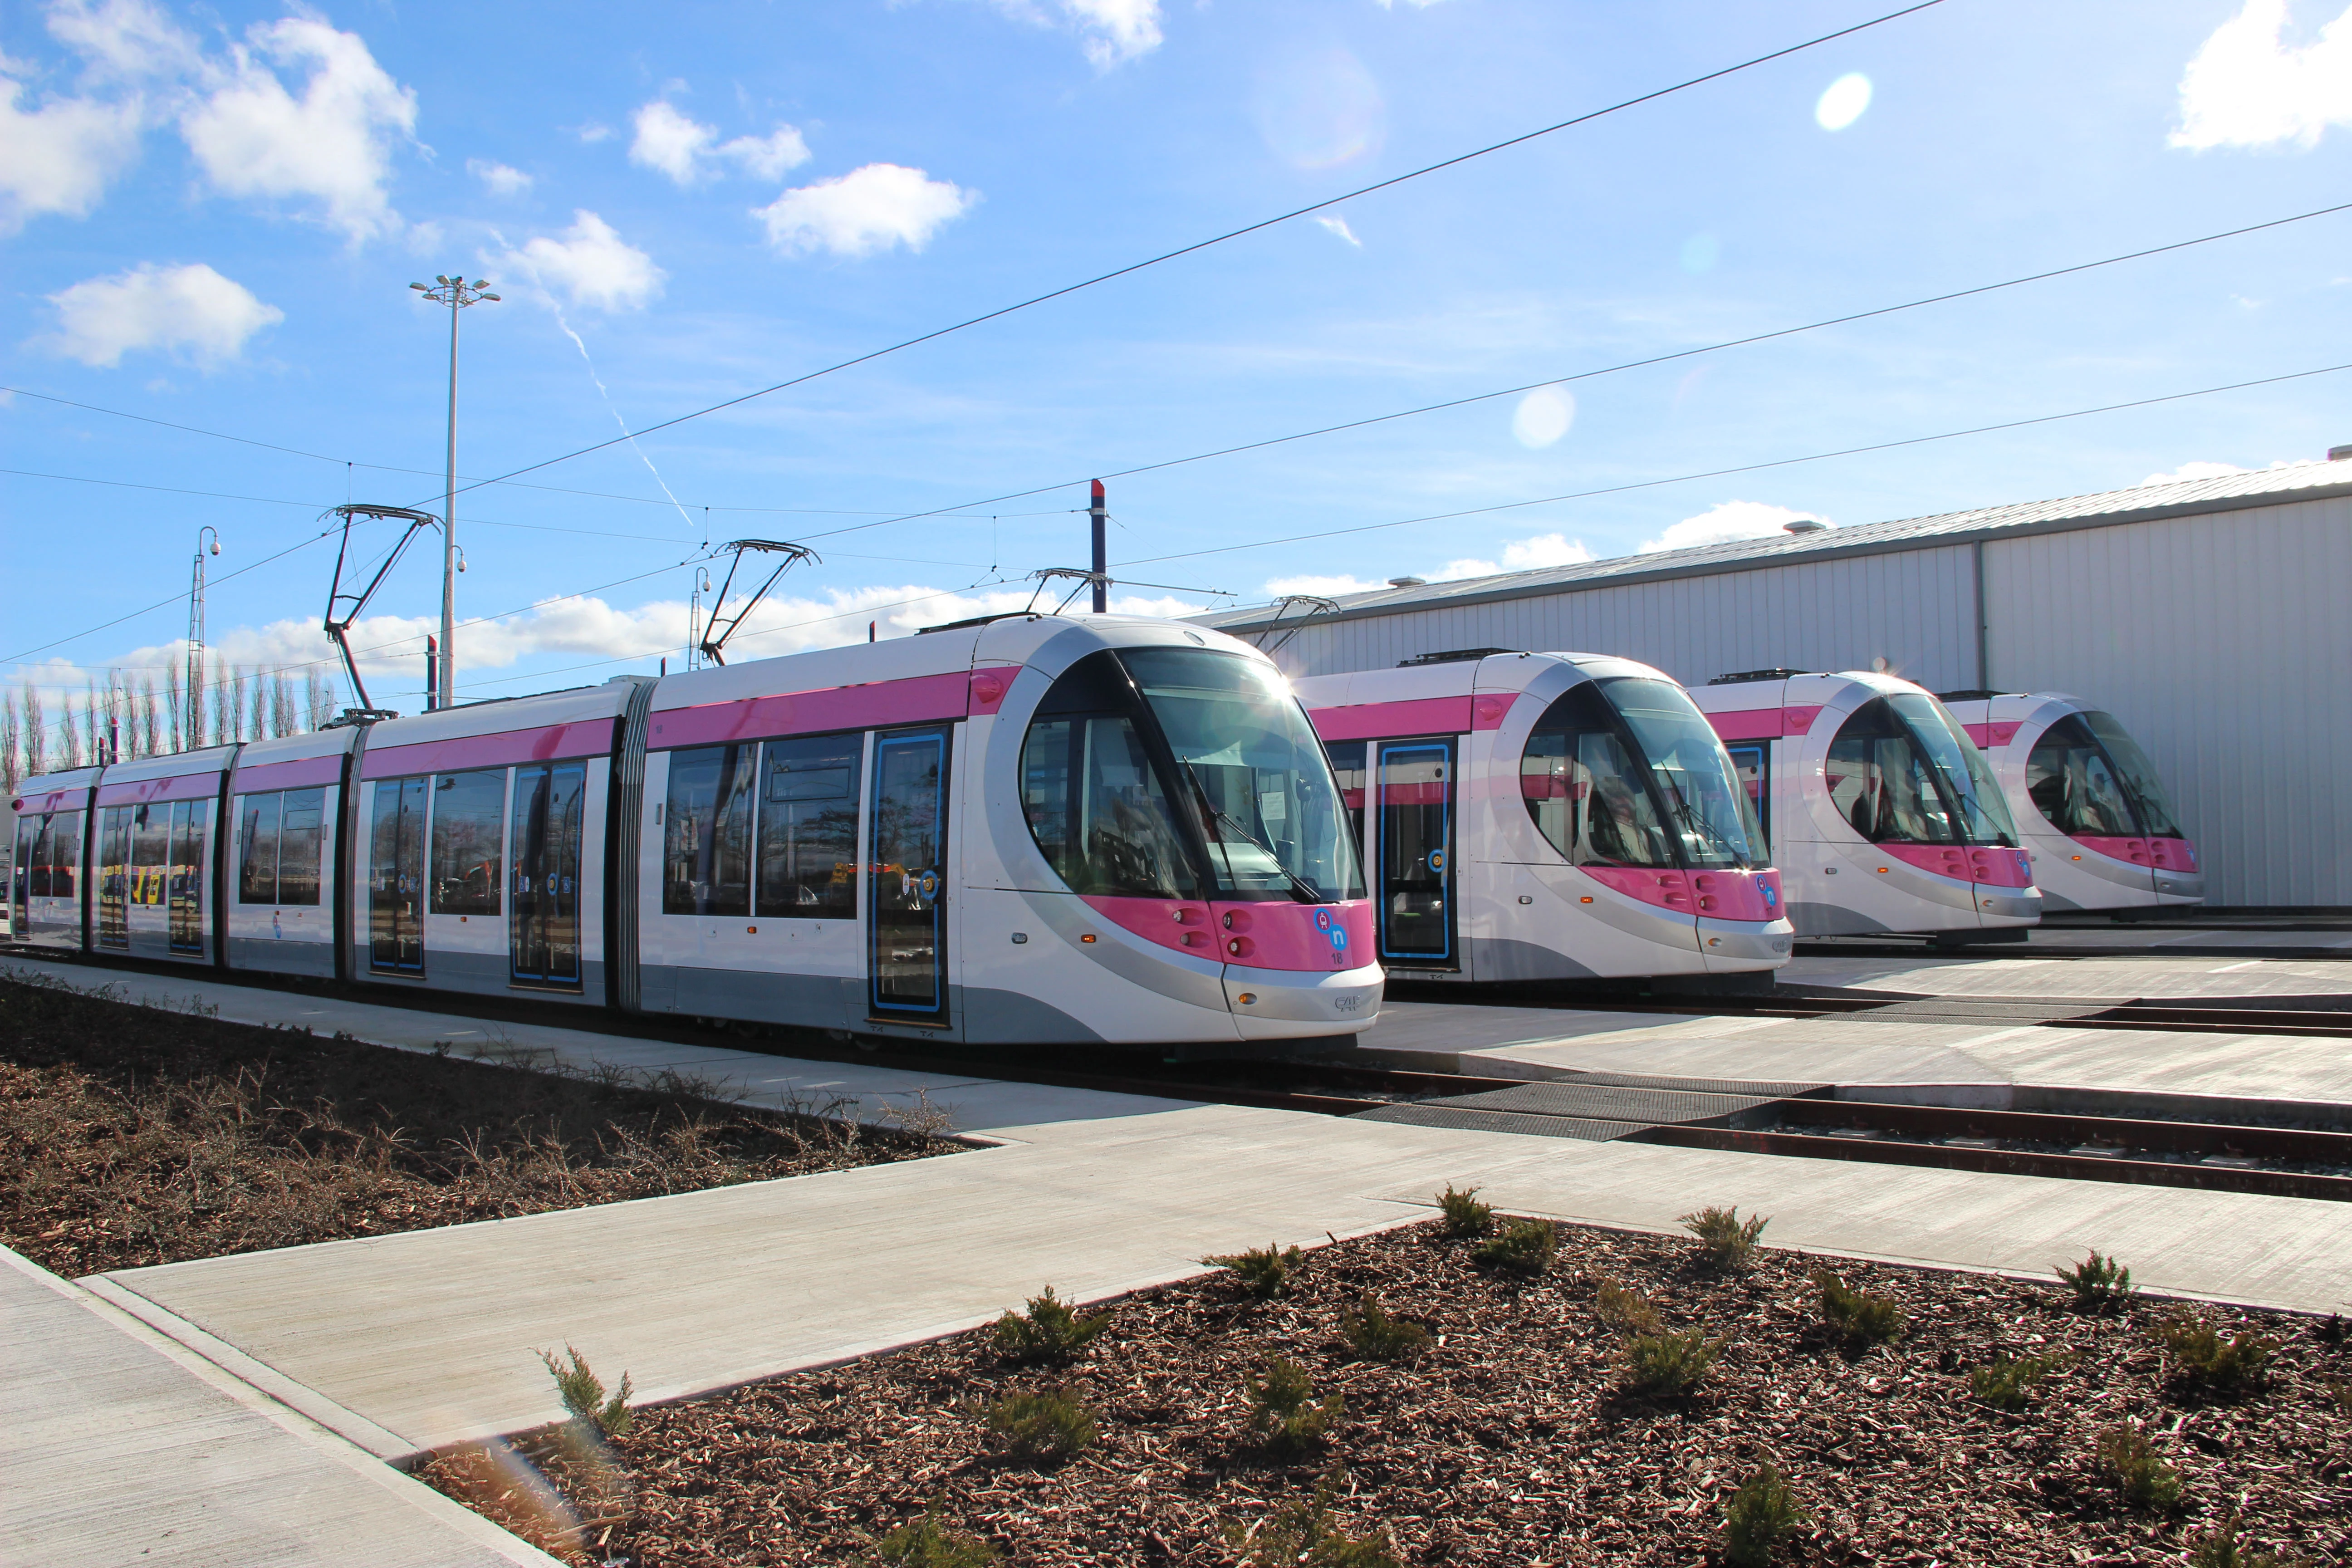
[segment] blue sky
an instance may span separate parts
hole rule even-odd
[[[210,640],[237,663],[287,667],[325,657],[317,624],[333,558],[319,513],[347,498],[440,509],[447,319],[406,286],[458,268],[503,294],[464,317],[459,471],[494,477],[1225,230],[1877,15],[1871,5],[1358,0],[930,0],[760,5],[509,7],[77,1],[1,13],[0,244],[7,248],[5,384],[32,395],[0,398],[8,557],[0,673],[76,689],[93,669],[156,669],[176,656],[196,531],[216,528]],[[2352,11],[2282,0],[1948,0],[1919,14],[582,458],[460,495],[462,696],[509,695],[677,660],[701,546],[747,535],[805,541],[820,552],[744,629],[739,659],[1023,604],[1033,569],[1084,563],[1085,479],[2304,213],[2351,195]],[[1771,528],[1798,511],[1842,524],[2114,488],[2199,463],[2261,467],[2352,439],[2352,373],[1880,454],[1368,532],[1342,531],[2308,370],[2352,357],[2351,213],[1981,298],[1111,481],[1113,563],[1121,606],[1178,611],[1415,574],[1454,576]],[[360,629],[378,700],[414,710],[439,584],[431,547],[402,563]],[[119,417],[122,413],[299,449],[300,457]]]

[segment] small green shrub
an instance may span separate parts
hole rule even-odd
[[[1906,1314],[1894,1300],[1853,1289],[1835,1272],[1824,1268],[1816,1271],[1812,1279],[1820,1292],[1820,1307],[1824,1322],[1848,1339],[1873,1344],[1889,1342],[1902,1336],[1906,1327]]]
[[[1444,1192],[1437,1195],[1436,1201],[1444,1213],[1444,1230],[1448,1237],[1459,1239],[1486,1235],[1493,1226],[1493,1211],[1489,1205],[1475,1199],[1476,1187],[1458,1192],[1450,1184]]]
[[[2134,1428],[2118,1426],[2103,1431],[2097,1437],[2096,1457],[2099,1468],[2133,1506],[2168,1511],[2180,1503],[2184,1487],[2179,1472],[2157,1452],[2146,1436]]]
[[[1005,1395],[988,1407],[987,1425],[1016,1454],[1030,1458],[1065,1458],[1092,1446],[1097,1434],[1095,1417],[1086,1405],[1066,1389]]]
[[[1758,1239],[1769,1221],[1765,1216],[1754,1215],[1741,1222],[1736,1206],[1728,1208],[1710,1206],[1696,1213],[1680,1216],[1679,1222],[1699,1240],[1704,1262],[1720,1273],[1745,1269],[1751,1264]]]
[[[1022,1363],[1057,1363],[1066,1361],[1102,1332],[1108,1323],[1108,1315],[1078,1316],[1072,1305],[1057,1300],[1050,1284],[1039,1297],[1028,1300],[1026,1313],[1005,1312],[996,1322],[992,1332],[999,1355]]]
[[[1769,1563],[1780,1543],[1806,1521],[1807,1515],[1796,1500],[1777,1467],[1766,1461],[1743,1482],[1725,1510],[1724,1561],[1734,1568],[1759,1568]]]
[[[2105,1312],[2118,1310],[2128,1305],[2137,1293],[2129,1270],[2116,1259],[2092,1251],[2082,1264],[2072,1267],[2058,1265],[2054,1270],[2058,1279],[2071,1288],[2076,1307],[2086,1311]]]
[[[2297,1556],[2252,1550],[2238,1536],[2235,1518],[2224,1521],[2192,1540],[2189,1558],[2191,1568],[2300,1568],[2305,1560]]]
[[[1304,1254],[1295,1246],[1284,1251],[1270,1244],[1267,1247],[1252,1249],[1239,1254],[1210,1256],[1201,1259],[1205,1265],[1233,1272],[1247,1294],[1262,1300],[1286,1293],[1294,1272],[1301,1267]]]
[[[1637,1291],[1622,1286],[1607,1277],[1595,1277],[1596,1312],[1605,1325],[1627,1335],[1654,1335],[1662,1331],[1663,1322],[1654,1303]]]
[[[1701,1329],[1633,1336],[1627,1341],[1622,1352],[1627,1385],[1637,1393],[1664,1397],[1679,1396],[1696,1385],[1715,1363],[1726,1342],[1720,1338],[1710,1341]]]
[[[1357,1310],[1343,1312],[1339,1322],[1342,1335],[1355,1353],[1367,1359],[1400,1363],[1413,1361],[1428,1350],[1433,1337],[1423,1324],[1397,1318],[1387,1311],[1376,1296],[1367,1293]]]
[[[1324,1438],[1331,1423],[1344,1414],[1344,1398],[1336,1394],[1316,1402],[1311,1378],[1304,1367],[1279,1356],[1269,1359],[1263,1377],[1244,1378],[1244,1391],[1251,1408],[1250,1429],[1271,1452],[1291,1454],[1313,1447]]]
[[[2258,1386],[2280,1343],[2276,1339],[2242,1329],[2226,1342],[2209,1319],[2185,1309],[2168,1315],[2153,1329],[2154,1336],[2169,1353],[2181,1374],[2189,1380],[2221,1391]]]
[[[2066,1365],[2067,1358],[2061,1353],[2048,1356],[2030,1355],[2014,1359],[2003,1359],[1971,1369],[1969,1375],[1971,1394],[1986,1405],[2012,1412],[2025,1407],[2029,1391],[2052,1372]]]
[[[989,1568],[1002,1560],[993,1547],[982,1538],[951,1531],[941,1522],[935,1505],[923,1515],[898,1526],[872,1545],[867,1560],[882,1568]]]
[[[1558,1231],[1549,1222],[1531,1219],[1516,1219],[1506,1222],[1499,1231],[1478,1245],[1472,1255],[1476,1262],[1530,1278],[1540,1276],[1549,1268],[1558,1248]]]
[[[625,1371],[618,1388],[607,1398],[604,1386],[575,1349],[567,1343],[568,1366],[549,1351],[537,1352],[556,1384],[561,1400],[574,1420],[606,1438],[625,1434],[634,1425],[634,1414],[627,1405],[634,1388]]]
[[[1345,1480],[1344,1472],[1336,1469],[1319,1481],[1312,1498],[1286,1502],[1253,1528],[1232,1522],[1223,1530],[1227,1544],[1245,1563],[1262,1568],[1404,1568],[1404,1562],[1385,1525],[1361,1536],[1352,1536],[1339,1529],[1332,1504]]]

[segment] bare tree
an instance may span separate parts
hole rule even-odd
[[[185,736],[180,661],[175,658],[165,665],[163,696],[166,731],[166,743],[170,751],[175,752],[183,749]]]
[[[138,697],[138,729],[141,754],[150,756],[157,754],[163,750],[163,722],[159,704],[156,680],[152,671],[141,675]]]
[[[224,660],[216,660],[207,681],[211,689],[211,743],[224,744],[235,738],[234,731],[240,727],[241,692],[234,686],[231,667]]]
[[[205,661],[200,653],[189,661],[186,699],[187,721],[184,750],[202,749],[206,743],[207,685]]]
[[[309,729],[314,731],[323,728],[334,716],[334,691],[331,681],[324,672],[315,666],[305,668],[305,699]]]
[[[13,795],[21,777],[19,748],[21,737],[21,722],[15,695],[0,695],[0,791]]]
[[[24,680],[22,690],[22,724],[23,773],[26,776],[37,776],[47,772],[48,743],[45,711],[37,688],[29,677]]]
[[[257,666],[251,669],[249,677],[251,685],[248,696],[249,709],[247,731],[240,739],[256,741],[265,738],[269,704],[268,678],[267,672]]]
[[[99,699],[94,679],[85,677],[85,697],[82,708],[82,751],[90,765],[103,765],[106,760],[101,743],[104,732],[100,725]]]
[[[61,699],[63,715],[59,724],[58,760],[60,771],[71,771],[83,766],[83,751],[80,733],[69,692]]]

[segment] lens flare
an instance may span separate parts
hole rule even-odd
[[[1346,163],[1378,149],[1385,136],[1385,104],[1379,87],[1364,66],[1347,49],[1331,47],[1269,65],[1258,77],[1253,114],[1265,143],[1282,160],[1301,170],[1322,170]]]
[[[1572,423],[1576,407],[1572,396],[1561,388],[1548,385],[1530,392],[1522,398],[1512,416],[1512,435],[1525,447],[1538,450],[1554,445],[1565,436]]]
[[[1873,94],[1873,85],[1868,76],[1856,72],[1838,78],[1822,93],[1816,105],[1815,117],[1820,127],[1832,132],[1843,130],[1858,120],[1869,106]]]

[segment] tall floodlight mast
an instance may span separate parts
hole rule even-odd
[[[196,695],[203,684],[202,666],[205,639],[205,573],[206,554],[219,555],[221,548],[216,530],[209,524],[200,528],[193,565],[187,656],[187,686],[189,709],[184,736],[175,737],[175,749],[200,749],[204,742],[201,706]]]
[[[450,344],[445,510],[441,520],[445,539],[438,704],[445,708],[455,701],[455,647],[454,577],[461,568],[454,531],[454,489],[457,422],[458,317],[462,309],[481,301],[499,302],[500,295],[488,291],[485,280],[467,281],[461,276],[436,275],[436,287],[413,282],[411,288],[435,302],[447,304],[450,310]]]

